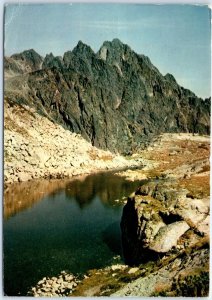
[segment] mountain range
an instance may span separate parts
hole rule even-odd
[[[72,51],[65,52],[63,56],[55,56],[51,53],[43,57],[32,49],[4,58],[4,98],[11,104],[16,103],[33,107],[41,114],[53,121],[62,125],[72,131],[80,134],[87,140],[97,147],[124,154],[129,154],[146,145],[155,136],[164,132],[189,132],[203,134],[210,134],[210,98],[204,100],[198,97],[191,91],[179,85],[173,75],[169,74],[163,76],[160,72],[151,62],[147,56],[136,53],[127,45],[116,39],[112,41],[105,41],[97,53],[96,53],[87,45],[80,41]]]

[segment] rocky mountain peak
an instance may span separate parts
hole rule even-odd
[[[81,49],[79,48],[90,47],[84,43],[80,40],[79,40],[76,47],[74,48]]]
[[[72,53],[77,56],[81,55],[85,57],[88,57],[96,54],[94,52],[91,48],[91,47],[84,43],[80,40],[77,45],[73,50]]]
[[[164,76],[165,79],[169,81],[177,84],[177,82],[175,78],[172,74],[168,73]]]
[[[122,49],[127,46],[128,45],[126,45],[119,40],[118,38],[115,38],[111,41],[105,41],[102,46],[102,47],[104,46],[108,48],[113,48],[114,50],[118,50]]]
[[[30,49],[22,52],[21,53],[12,55],[11,58],[18,60],[26,61],[28,63],[35,67],[35,68],[41,64],[43,60],[42,56],[40,56],[34,49]]]
[[[45,59],[49,58],[53,59],[51,58],[54,58],[54,56],[52,52],[48,53],[50,54],[46,54]]]
[[[65,53],[63,57],[55,57],[51,54],[47,55],[43,61],[42,72],[32,72],[34,70],[26,61],[20,62],[19,56],[8,58],[5,68],[5,73],[9,70],[11,75],[27,73],[31,72],[23,85],[23,93],[20,86],[16,95],[17,85],[16,80],[5,85],[5,93],[10,92],[9,96],[15,101],[23,94],[21,100],[36,107],[39,111],[48,112],[48,116],[75,132],[80,134],[98,148],[108,149],[114,152],[129,153],[144,145],[155,135],[165,132],[187,132],[209,134],[210,130],[210,100],[204,101],[188,90],[178,85],[174,77],[170,74],[163,76],[147,56],[138,54],[129,47],[117,39],[104,42],[97,54],[87,45],[80,41],[74,49]]]
[[[4,60],[4,68],[5,76],[8,77],[20,74],[28,73],[36,71],[40,69],[43,61],[43,57],[38,54],[34,49],[29,49],[17,54],[14,54],[10,57],[5,57]]]
[[[63,58],[61,56],[57,56],[55,57],[52,52],[51,53],[46,55],[43,62],[42,67],[43,69],[55,67],[58,68],[63,68]]]
[[[123,63],[127,62],[131,64],[137,64],[137,59],[138,55],[126,44],[122,43],[119,39],[116,38],[111,41],[105,41],[101,47],[97,54],[99,58],[105,61],[109,64],[118,66],[119,69]]]
[[[112,41],[112,44],[118,46],[123,46],[124,45],[118,38],[114,38]]]

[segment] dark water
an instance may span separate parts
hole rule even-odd
[[[117,262],[122,256],[120,229],[120,223],[123,206],[114,200],[127,196],[139,186],[138,182],[128,182],[121,178],[110,173],[104,173],[68,182],[57,184],[45,182],[29,186],[29,183],[20,188],[20,184],[8,191],[5,197],[6,207],[5,211],[6,217],[4,223],[4,291],[6,295],[26,295],[28,289],[45,276],[54,276],[64,270],[74,273],[83,273],[90,269],[103,267]],[[30,207],[25,204],[29,198]],[[30,198],[33,193],[33,199]]]

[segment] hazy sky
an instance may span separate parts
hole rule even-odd
[[[160,70],[162,74],[171,73],[175,76],[179,84],[194,91],[197,95],[204,98],[210,96],[210,10],[205,6],[173,5],[153,5],[131,4],[84,4],[75,3],[71,4],[65,4],[7,5],[5,13],[5,55],[9,55],[20,52],[27,49],[33,48],[43,56],[51,52],[55,55],[62,55],[65,51],[73,49],[79,40],[91,46],[94,51],[97,51],[105,40],[111,40],[114,38],[118,38],[123,42],[128,44],[132,49],[138,53],[147,55],[155,66]]]

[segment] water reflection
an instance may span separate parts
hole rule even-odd
[[[122,256],[120,224],[122,212],[122,206],[113,200],[127,196],[138,187],[138,182],[129,182],[111,173],[104,173],[67,180],[44,180],[12,185],[5,189],[4,210],[5,221],[3,225],[4,231],[4,285],[5,293],[10,296],[26,295],[28,289],[45,276],[51,277],[57,275],[62,269],[75,274],[84,273],[91,268],[101,268],[114,263],[114,257]]]
[[[7,219],[21,211],[31,207],[45,197],[57,195],[60,190],[64,190],[67,198],[76,202],[81,209],[89,205],[95,198],[97,196],[104,205],[109,205],[114,204],[114,200],[119,199],[130,194],[132,192],[139,186],[139,182],[129,182],[124,179],[109,172],[107,173],[103,173],[85,176],[81,176],[70,180],[38,180],[20,183],[16,183],[6,186],[4,192],[4,218]]]
[[[106,205],[110,205],[114,204],[114,200],[120,199],[124,196],[128,195],[138,187],[139,182],[129,182],[125,180],[125,179],[111,173],[102,173],[100,174],[95,174],[91,176],[87,176],[83,181],[78,179],[68,183],[65,189],[66,196],[71,199],[75,198],[80,208],[84,209],[83,208],[91,203],[96,196],[100,199],[102,203]]]
[[[19,212],[31,207],[45,197],[45,196],[52,195],[60,190],[64,188],[67,182],[63,180],[64,181],[51,180],[53,181],[45,180],[35,180],[35,181],[16,183],[6,186],[4,190],[4,219],[8,219],[9,217],[13,216]]]

